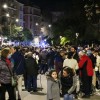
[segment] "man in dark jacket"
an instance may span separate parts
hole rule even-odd
[[[14,63],[14,72],[16,73],[18,80],[18,86],[17,84],[18,92],[18,100],[21,100],[22,86],[22,82],[23,76],[25,69],[25,61],[24,56],[21,52],[19,47],[15,47],[13,48],[14,47],[11,48],[12,54],[11,60],[12,59]]]
[[[33,87],[33,92],[36,92],[37,90],[37,81],[38,69],[38,65],[36,61],[32,56],[32,52],[28,52],[27,57],[25,61],[25,68],[27,75],[27,89],[29,93],[31,90],[32,85]]]

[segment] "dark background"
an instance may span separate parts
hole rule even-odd
[[[72,5],[72,2],[73,0],[17,0],[19,1],[26,4],[30,3],[34,3],[32,4],[39,6],[41,9],[46,10],[54,11],[55,10],[65,10]],[[76,2],[78,0],[74,0]]]

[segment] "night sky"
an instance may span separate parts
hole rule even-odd
[[[31,2],[35,5],[39,6],[41,9],[46,10],[63,10],[67,8],[69,6],[71,6],[72,1],[71,3],[72,0],[17,0],[20,1],[26,3],[24,2],[28,3],[26,2]]]

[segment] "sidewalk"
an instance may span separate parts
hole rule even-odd
[[[47,84],[46,77],[43,75],[40,76],[39,74],[38,79],[38,90],[40,90],[36,93],[31,92],[31,93],[28,92],[24,90],[24,86],[23,88],[22,95],[22,100],[46,100],[46,94]],[[100,93],[100,92],[97,92],[97,95],[91,96],[91,98],[89,99],[84,99],[80,98],[76,100],[100,100],[100,94],[98,97],[98,93]],[[41,87],[40,80],[41,78],[41,82],[42,84],[43,89],[41,92]],[[61,100],[63,100],[62,97]]]

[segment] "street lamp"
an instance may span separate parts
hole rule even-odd
[[[5,5],[4,3],[3,8],[7,9],[8,7],[6,3]]]
[[[16,19],[16,22],[19,22],[19,19]]]
[[[9,12],[8,14],[7,12],[6,17],[10,17]]]
[[[37,23],[34,25],[38,26],[40,24]]]
[[[6,4],[4,4],[3,7],[5,9],[9,9],[7,8],[14,10],[18,10],[16,8],[10,7]]]
[[[79,33],[76,33],[76,46],[78,42],[78,39]]]
[[[50,24],[48,25],[49,29],[52,25]]]

